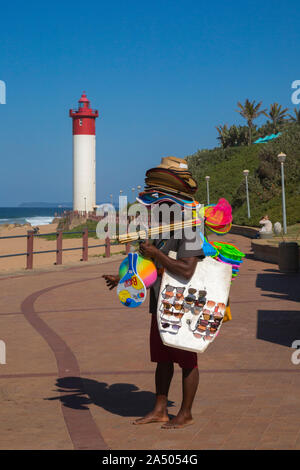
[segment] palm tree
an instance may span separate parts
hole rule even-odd
[[[300,124],[300,108],[298,111],[297,108],[294,108],[294,110],[295,116],[289,114],[290,120],[299,124]]]
[[[279,128],[280,125],[284,122],[288,108],[282,109],[282,106],[275,102],[275,103],[271,104],[269,113],[265,113],[266,117],[268,117],[271,119],[273,128],[273,132],[278,132]]]
[[[225,148],[229,145],[228,140],[229,134],[229,130],[227,126],[227,124],[226,124],[223,126],[221,125],[217,127],[216,128],[219,134],[220,135],[216,138],[221,142],[222,147]]]
[[[262,101],[256,104],[255,100],[251,103],[247,98],[244,105],[242,105],[239,101],[237,104],[240,109],[236,110],[241,116],[247,120],[248,128],[248,144],[249,146],[252,142],[252,135],[253,121],[259,117],[261,115],[266,113],[266,109],[262,110],[260,110],[261,104],[262,106]]]

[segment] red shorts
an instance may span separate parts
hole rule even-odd
[[[181,368],[188,369],[198,368],[197,359],[197,354],[193,352],[183,350],[171,347],[164,345],[160,337],[157,324],[157,319],[156,314],[151,314],[152,318],[150,336],[150,348],[151,362],[167,362],[178,363]]]

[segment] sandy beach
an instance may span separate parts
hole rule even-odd
[[[25,253],[27,250],[27,239],[25,238],[16,238],[0,239],[0,256],[17,253]],[[25,270],[26,266],[26,255],[6,258],[0,258],[0,274],[2,273]],[[44,253],[34,255],[33,262],[33,268],[43,268],[53,266],[56,260],[56,253]],[[26,226],[14,227],[10,228],[0,224],[0,237],[9,236],[26,235],[30,227]],[[48,240],[43,237],[34,237],[34,251],[52,250],[56,249],[56,240]],[[82,250],[76,250],[63,252],[63,265],[68,265],[80,262],[82,255]],[[63,248],[82,247],[82,239],[77,238],[75,239],[63,239]],[[39,226],[41,234],[46,233],[52,233],[56,231],[57,223],[44,225]],[[98,247],[89,250],[89,260],[96,260],[95,255],[99,255],[104,253],[105,247]],[[104,244],[104,240],[89,238],[89,246]],[[119,253],[126,248],[121,245],[111,246],[111,253]]]

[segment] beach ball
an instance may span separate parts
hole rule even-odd
[[[137,262],[137,273],[143,281],[146,288],[148,288],[156,281],[157,277],[157,271],[154,263],[150,260],[142,257],[139,254]],[[128,258],[125,258],[122,262],[119,269],[119,274],[121,280],[128,271]]]

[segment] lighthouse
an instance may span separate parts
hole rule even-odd
[[[95,123],[99,111],[90,109],[90,103],[84,91],[79,101],[79,105],[77,110],[70,110],[68,115],[72,118],[73,124],[73,210],[83,212],[93,211],[96,205],[96,142]]]

